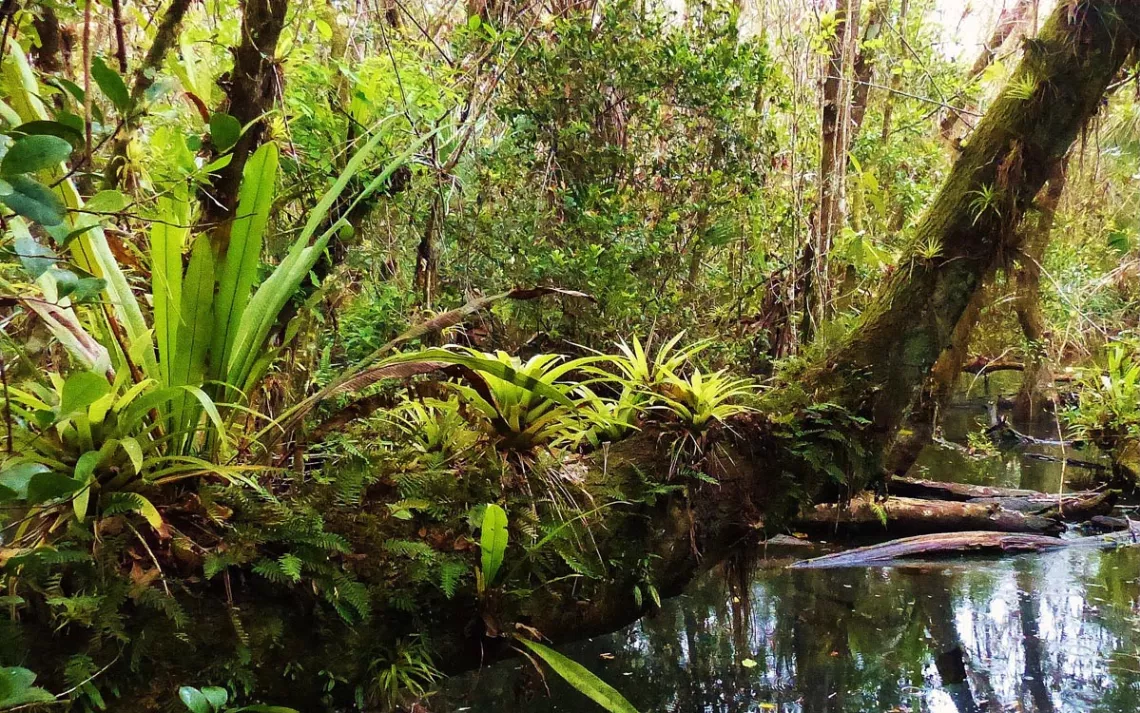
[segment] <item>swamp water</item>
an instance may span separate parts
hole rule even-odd
[[[684,595],[665,602],[661,610],[616,633],[559,648],[619,690],[642,713],[673,712],[740,713],[768,711],[816,713],[876,713],[899,712],[961,713],[1010,711],[1131,713],[1140,709],[1140,547],[1110,551],[1076,548],[1048,553],[1000,558],[970,558],[884,567],[823,570],[786,570],[787,559],[766,558],[762,550],[747,562],[721,565],[693,584]],[[434,712],[595,713],[601,709],[549,672],[543,682],[530,664],[520,658],[451,680],[430,706]],[[1095,459],[1095,455],[1035,444],[1020,452],[978,461],[951,447],[931,447],[917,464],[914,476],[1055,491],[1080,477],[1079,469],[1037,459],[1034,455]],[[958,442],[986,416],[975,409],[956,409],[946,417],[946,438]]]

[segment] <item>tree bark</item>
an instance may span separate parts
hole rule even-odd
[[[1057,534],[1063,530],[1063,526],[1053,519],[1005,508],[998,503],[985,504],[981,503],[896,497],[892,496],[880,501],[868,492],[844,504],[827,503],[816,505],[795,521],[795,527],[811,532],[848,535],[865,534],[919,534],[979,530]]]
[[[1001,256],[1020,247],[1018,225],[1055,165],[1068,152],[1080,129],[1097,110],[1108,86],[1136,44],[1136,30],[1140,25],[1140,4],[1118,0],[1088,1],[1062,5],[1052,16],[1014,74],[1015,83],[1033,82],[1035,88],[1030,95],[1004,90],[982,120],[916,230],[917,249],[906,257],[846,339],[806,375],[815,396],[848,406],[871,420],[866,445],[880,453],[891,443],[918,398],[927,377],[941,355],[953,345],[953,333],[984,280]],[[980,203],[979,195],[990,194],[988,203]]]
[[[1052,378],[1045,349],[1047,326],[1041,307],[1040,283],[1042,271],[1041,263],[1048,245],[1058,205],[1066,184],[1066,160],[1057,163],[1045,190],[1038,198],[1036,205],[1038,212],[1037,219],[1030,224],[1014,275],[1016,290],[1014,308],[1027,345],[1027,351],[1022,383],[1015,401],[1017,412],[1025,420],[1031,419],[1040,403],[1041,393],[1052,387]]]
[[[866,49],[866,44],[875,39],[881,34],[888,8],[887,3],[882,0],[875,0],[871,10],[867,25],[863,32],[861,41],[856,49],[853,70],[853,80],[850,116],[850,136],[848,142],[848,149],[852,145],[860,130],[866,114],[874,65],[871,52]]]
[[[942,533],[910,537],[800,561],[790,565],[790,569],[808,569],[859,566],[879,566],[897,559],[983,552],[996,554],[1046,551],[1068,547],[1114,548],[1123,545],[1136,543],[1137,530],[1070,539],[1065,539],[1036,534],[986,531]]]
[[[30,53],[34,59],[37,68],[46,74],[62,74],[64,69],[63,54],[63,31],[53,7],[40,5],[32,21],[40,41],[39,45],[33,45],[30,49]]]
[[[824,66],[822,90],[820,160],[819,169],[819,195],[814,236],[805,254],[804,312],[802,318],[803,341],[809,341],[826,316],[830,293],[828,259],[831,246],[838,231],[842,229],[845,219],[845,189],[851,118],[852,83],[849,76],[853,65],[861,0],[835,0],[835,34],[830,43],[830,55]]]
[[[262,116],[271,109],[279,92],[280,75],[275,55],[277,44],[286,19],[288,0],[246,0],[242,20],[240,45],[233,49],[234,65],[225,86],[227,100],[219,110],[234,116],[242,127],[250,125],[232,149],[232,161],[218,172],[209,193],[203,200],[202,221],[207,224],[217,224],[211,233],[215,254],[223,254],[229,242],[229,220],[236,205],[244,167],[248,159],[262,142],[266,126]]]

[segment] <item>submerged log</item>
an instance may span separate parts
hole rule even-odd
[[[1047,495],[1039,491],[936,481],[932,480],[894,476],[888,480],[887,487],[892,494],[907,497],[936,499],[958,501],[967,501],[979,498],[1043,497]]]
[[[984,503],[893,497],[878,501],[868,492],[853,499],[845,505],[831,503],[819,504],[801,516],[795,526],[809,531],[859,534],[879,532],[906,533],[939,533],[975,530],[984,530],[1017,533],[1060,533],[1065,527],[1056,519],[1004,507],[1000,502]]]
[[[1042,535],[988,531],[969,531],[965,532],[931,534],[905,538],[792,563],[788,568],[801,569],[871,565],[898,559],[920,556],[980,552],[1037,552],[1064,547],[1067,542],[1059,538]]]
[[[1109,535],[1099,535],[1068,540],[1040,535],[989,531],[942,533],[905,538],[792,563],[789,568],[802,569],[878,565],[912,557],[970,553],[1008,553],[1039,552],[1075,546],[1098,547],[1113,547],[1129,544],[1137,544],[1140,539],[1140,531],[1134,527],[1130,530]]]

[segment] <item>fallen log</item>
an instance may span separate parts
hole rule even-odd
[[[1056,519],[1003,507],[1000,502],[984,503],[892,497],[879,501],[870,493],[864,493],[846,504],[826,503],[817,505],[802,515],[795,523],[796,528],[817,532],[855,534],[881,533],[885,532],[918,534],[981,530],[1015,533],[1057,534],[1065,527]]]
[[[968,501],[978,498],[998,498],[1043,497],[1047,495],[1039,491],[975,485],[894,476],[887,481],[888,492],[899,496],[957,501]]]
[[[1066,540],[1059,538],[1033,534],[978,531],[933,534],[905,538],[800,561],[788,566],[793,569],[809,569],[860,566],[881,566],[895,560],[938,555],[973,553],[1010,553],[1039,552],[1075,546],[1098,547],[1113,547],[1129,544],[1137,544],[1140,539],[1140,531],[1135,524],[1127,531]]]
[[[1054,495],[1032,490],[1005,488],[897,477],[888,479],[888,490],[893,494],[914,498],[986,504],[997,504],[1008,510],[1034,514],[1066,522],[1083,521],[1097,515],[1104,515],[1110,512],[1119,494],[1117,490],[1095,491],[1084,491]]]
[[[975,358],[963,366],[961,372],[977,375],[1001,371],[1024,371],[1025,367],[1023,362],[1001,359],[991,359],[979,356]]]
[[[1085,492],[1059,495],[1041,495],[1029,497],[1001,498],[981,498],[970,500],[969,503],[986,504],[997,504],[1006,509],[1039,516],[1063,522],[1082,522],[1096,516],[1110,513],[1117,499],[1118,491],[1109,490],[1100,492]]]

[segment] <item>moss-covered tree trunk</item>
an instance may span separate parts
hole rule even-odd
[[[915,245],[845,341],[839,345],[808,374],[808,385],[817,398],[832,400],[858,411],[872,420],[867,446],[881,451],[891,443],[917,399],[934,364],[953,343],[953,332],[986,276],[1018,237],[1021,220],[1086,121],[1097,111],[1107,87],[1135,46],[1140,20],[1140,4],[1134,0],[1089,0],[1061,3],[1036,40],[1027,45],[1026,55],[1010,81],[1018,91],[1004,90],[980,122],[944,184],[917,227]]]
[[[1042,271],[1041,263],[1048,245],[1058,205],[1066,184],[1065,161],[1061,161],[1055,168],[1046,188],[1038,198],[1036,206],[1038,213],[1037,219],[1027,226],[1026,237],[1017,260],[1018,265],[1014,278],[1016,289],[1014,308],[1027,345],[1027,352],[1022,382],[1015,404],[1018,414],[1024,418],[1031,418],[1041,403],[1041,399],[1052,388],[1052,375],[1045,349],[1047,327],[1041,305],[1040,283]]]

